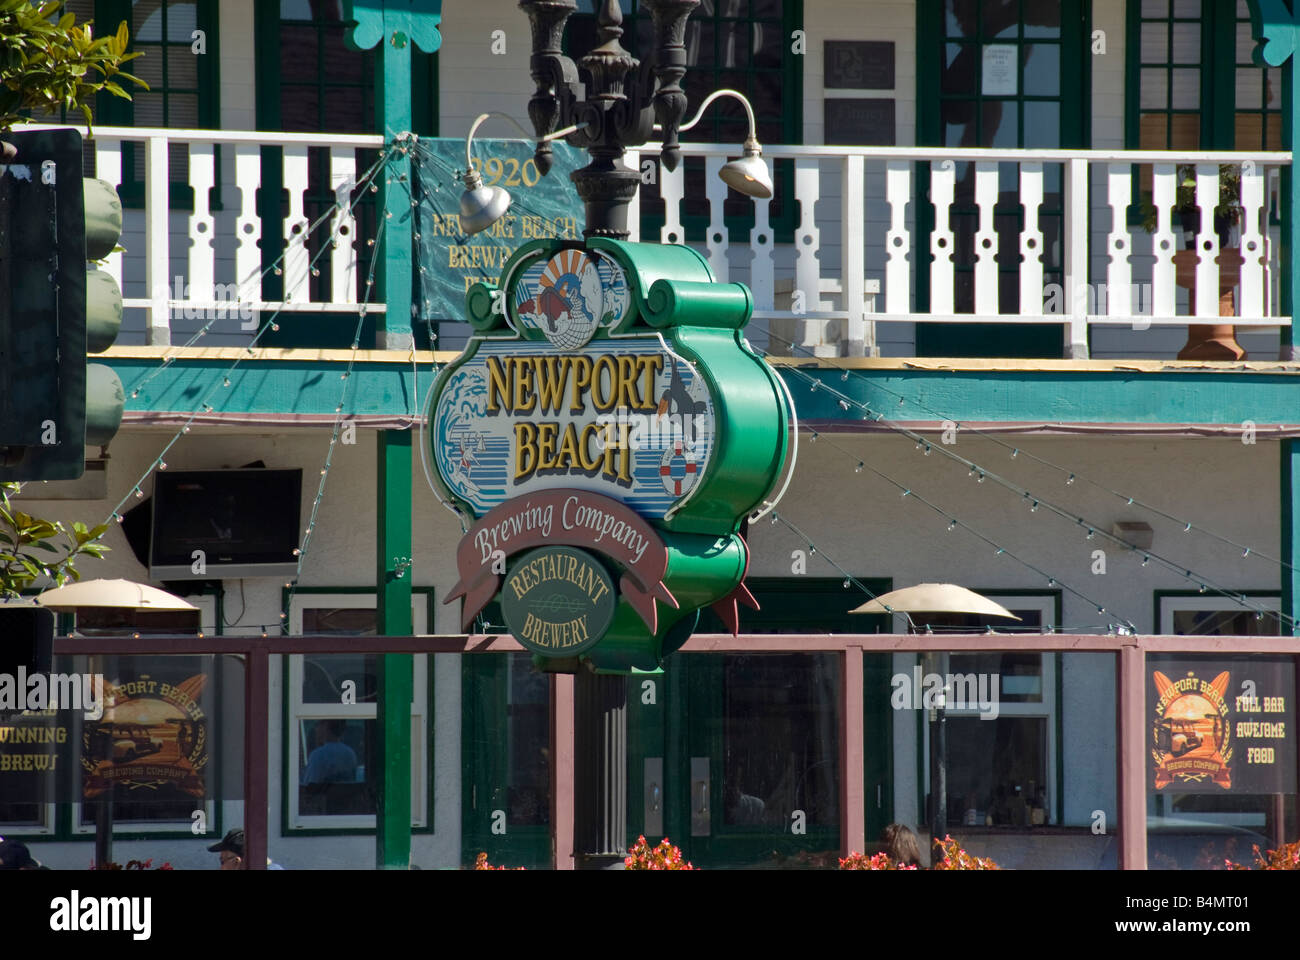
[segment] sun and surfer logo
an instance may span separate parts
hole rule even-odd
[[[566,249],[546,260],[534,263],[525,270],[515,290],[515,309],[521,324],[527,328],[539,330],[558,349],[575,350],[589,342],[599,327],[609,325],[623,318],[628,302],[628,291],[623,271],[607,258],[599,258],[577,249]]]
[[[1155,764],[1155,789],[1160,789],[1173,783],[1184,784],[1200,783],[1206,780],[1226,790],[1231,788],[1231,730],[1227,715],[1228,706],[1224,698],[1229,682],[1229,672],[1223,671],[1210,681],[1199,678],[1190,670],[1185,678],[1175,681],[1158,670],[1153,673],[1157,696],[1152,734],[1152,757]]]

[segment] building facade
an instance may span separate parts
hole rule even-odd
[[[645,174],[634,221],[640,240],[694,244],[720,281],[742,281],[755,292],[749,342],[771,356],[796,401],[801,445],[780,504],[748,528],[751,586],[762,610],[742,613],[742,635],[907,633],[907,618],[849,614],[871,596],[922,582],[958,582],[1006,606],[1026,633],[1262,636],[1295,633],[1297,406],[1290,315],[1290,145],[1282,142],[1289,69],[1255,64],[1257,37],[1246,0],[879,0],[704,0],[687,26],[690,107],[725,86],[750,96],[777,196],[757,203],[729,191],[713,174],[745,137],[744,111],[722,100],[684,140],[684,168],[669,174],[648,148],[629,161]],[[414,634],[460,634],[454,553],[461,526],[430,489],[422,462],[424,404],[435,374],[465,343],[464,315],[421,303],[428,271],[491,280],[493,260],[449,235],[418,256],[412,323],[384,309],[385,169],[366,181],[385,146],[375,51],[352,50],[342,3],[311,0],[79,0],[66,7],[106,28],[127,20],[150,92],[104,106],[86,153],[98,176],[117,183],[127,211],[122,251],[108,260],[127,298],[125,330],[107,356],[128,390],[127,414],[109,453],[78,482],[27,485],[20,501],[34,515],[110,522],[108,556],[85,574],[150,581],[149,544],[180,516],[148,508],[165,473],[251,467],[302,471],[297,570],[153,578],[199,606],[205,636],[375,634],[376,566],[395,559],[412,584]],[[926,711],[896,695],[934,670],[991,678],[998,692],[947,711],[948,832],[1007,866],[1119,867],[1119,655],[1095,650],[945,651],[943,632],[993,628],[995,620],[915,618],[940,637],[929,653],[868,651],[856,660],[798,645],[676,654],[661,675],[629,677],[628,838],[670,836],[701,866],[816,866],[896,820],[927,831],[935,770]],[[552,683],[522,652],[416,654],[411,733],[412,862],[426,869],[471,864],[479,850],[508,865],[554,865]],[[374,866],[375,654],[271,657],[268,852],[289,868]],[[479,113],[527,114],[528,19],[508,0],[442,3],[439,50],[412,53],[411,130],[455,152]],[[227,655],[112,665],[122,676],[208,677],[201,700],[211,719],[206,792],[197,803],[119,803],[116,859],[151,856],[182,866],[214,866],[206,844],[243,820],[241,664]],[[1273,792],[1146,790],[1150,866],[1177,866],[1297,839],[1295,740],[1288,741]],[[0,804],[0,826],[53,866],[85,867],[95,827],[76,777],[47,781],[40,803]],[[531,184],[498,161],[496,175],[519,198],[520,222],[477,247],[507,249],[522,241]],[[356,780],[321,791],[311,758],[347,754]],[[377,530],[409,516],[410,557],[383,558]],[[646,12],[624,2],[624,45],[649,53]],[[581,1],[567,40],[575,56],[595,40],[597,19]],[[1271,664],[1290,693],[1282,712],[1294,727],[1294,655]],[[846,709],[861,709],[861,756],[846,739]],[[861,701],[844,698],[846,664],[862,667]],[[499,141],[477,140],[487,174]],[[504,633],[490,609],[474,633]],[[1172,672],[1197,658],[1164,653]]]

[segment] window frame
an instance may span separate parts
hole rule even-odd
[[[297,735],[302,721],[339,718],[370,720],[377,719],[377,704],[315,704],[302,702],[303,654],[282,655],[282,836],[349,835],[373,835],[377,827],[377,815],[365,814],[305,815],[299,812],[298,795],[299,752]],[[426,654],[413,654],[412,736],[412,833],[434,833],[434,793],[431,785],[434,768],[434,658]],[[304,609],[312,608],[376,609],[377,597],[374,587],[297,588],[290,603],[288,590],[281,591],[290,634],[301,635]],[[413,631],[423,635],[433,620],[434,587],[413,587],[412,592]]]
[[[1236,58],[1236,36],[1238,25],[1251,20],[1238,14],[1237,0],[1202,0],[1202,12],[1197,21],[1201,27],[1200,95],[1196,112],[1200,117],[1197,146],[1188,150],[1264,150],[1264,145],[1236,145],[1236,122],[1239,113],[1261,116],[1261,131],[1266,143],[1271,122],[1276,122],[1280,131],[1283,122],[1280,69],[1243,63]],[[1124,141],[1126,149],[1141,149],[1141,116],[1151,113],[1171,114],[1190,110],[1174,111],[1171,105],[1162,110],[1141,108],[1141,70],[1162,67],[1172,72],[1174,65],[1172,49],[1167,50],[1165,63],[1143,63],[1141,53],[1141,29],[1144,22],[1191,22],[1191,18],[1175,18],[1170,0],[1169,14],[1166,18],[1146,17],[1142,14],[1142,0],[1126,0],[1125,25],[1125,46]],[[1238,108],[1236,100],[1238,70],[1249,67],[1277,74],[1279,106],[1277,110]],[[1132,198],[1127,217],[1128,227],[1141,227],[1144,219],[1143,202],[1150,189],[1143,189],[1143,173],[1150,165],[1133,164]],[[1172,104],[1172,74],[1168,80],[1166,103]],[[1268,203],[1268,222],[1274,225],[1279,221]],[[1155,149],[1168,149],[1169,129],[1166,125],[1165,145]],[[1220,25],[1225,19],[1232,27],[1223,30]],[[1231,82],[1221,82],[1225,75],[1231,77]]]
[[[114,841],[126,841],[138,839],[193,838],[192,819],[151,822],[113,820],[112,837]],[[206,587],[203,593],[188,595],[184,598],[200,609],[200,636],[221,636],[223,628],[223,587]],[[219,751],[212,756],[212,793],[202,806],[209,828],[205,835],[222,835],[221,813],[223,806],[220,787],[223,774]],[[70,803],[65,835],[50,837],[56,839],[82,840],[96,835],[95,824],[82,824],[83,803],[78,799]],[[219,729],[222,715],[222,695],[219,685],[214,692],[215,706],[210,715],[210,726]],[[72,734],[79,743],[81,737],[81,715],[73,717]],[[76,670],[88,670],[88,657],[78,657],[73,660]],[[82,778],[79,772],[74,778],[75,796],[80,796]],[[220,664],[222,655],[215,655],[214,663]]]
[[[1060,652],[1050,656],[1040,652],[1042,700],[1037,702],[999,703],[999,716],[1045,717],[1047,721],[1047,769],[1044,784],[1047,789],[1047,818],[1045,826],[1060,826],[1064,817],[1064,786],[1062,694],[1062,665]],[[1043,632],[1055,632],[1061,625],[1063,596],[1060,590],[979,589],[972,588],[976,593],[995,600],[1008,609],[1038,609],[1043,615]],[[926,711],[918,709],[916,713],[917,759],[917,807],[920,817],[924,818],[926,809],[925,799],[929,789],[930,764],[929,737],[926,733]],[[908,622],[906,614],[894,613],[892,617],[894,633],[908,633]],[[947,716],[964,718],[980,715],[977,710],[947,710]],[[1032,830],[1028,826],[1017,829]]]
[[[1159,635],[1183,635],[1194,636],[1198,634],[1174,634],[1173,617],[1176,611],[1231,611],[1239,607],[1231,598],[1216,594],[1202,594],[1198,591],[1168,590],[1156,590],[1154,594],[1154,621]],[[1271,609],[1274,614],[1281,614],[1281,599],[1279,590],[1259,589],[1233,590],[1232,591]],[[1249,608],[1240,607],[1241,613],[1249,612]]]
[[[164,127],[164,129],[220,129],[220,25],[218,0],[185,0],[195,4],[195,28],[205,32],[206,51],[198,62],[196,75],[197,123],[194,127]],[[133,6],[132,0],[95,0],[93,21],[95,36],[103,36],[105,30],[115,32],[119,23],[126,22],[130,35],[128,52],[136,52],[136,31],[131,29]],[[145,182],[135,179],[135,155],[145,147],[140,142],[124,141],[122,145],[121,183],[117,188],[123,207],[137,209],[144,208]],[[97,124],[135,127],[135,103],[106,93],[101,93],[96,97],[95,114]],[[187,178],[178,180],[176,168],[169,169],[169,204],[171,210],[192,210],[194,206],[194,191]],[[215,163],[215,178],[210,209],[219,212],[222,191],[220,145],[214,147]],[[168,41],[164,35],[160,41],[146,41],[145,57],[153,50],[182,45],[177,41]],[[127,72],[133,72],[131,63],[126,65]]]

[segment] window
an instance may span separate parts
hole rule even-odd
[[[77,801],[71,804],[72,834],[82,837],[96,833],[96,804],[80,801],[110,778],[117,783],[112,812],[113,835],[190,833],[193,811],[203,809],[209,824],[217,824],[221,782],[217,761],[223,729],[220,723],[222,686],[242,670],[232,658],[214,655],[192,656],[126,656],[101,658],[97,664],[87,658],[69,658],[70,669],[104,674],[105,682],[118,688],[119,704],[98,723],[75,713],[69,726],[69,739],[80,762],[74,777]],[[109,638],[136,633],[213,635],[219,632],[220,598],[216,592],[184,597],[199,610],[173,613],[139,613],[103,609],[76,613],[74,630],[86,636]],[[174,772],[161,778],[139,775],[155,759]],[[190,699],[197,705],[197,713],[185,712]]]
[[[357,51],[344,41],[350,29],[341,0],[255,0],[257,123],[260,130],[316,133],[361,134],[377,132],[375,93],[376,55],[374,50]],[[273,202],[262,201],[263,268],[268,271],[285,246],[284,221],[288,211],[287,188],[302,189],[302,184],[285,184],[281,150],[263,149],[262,193]],[[354,313],[316,315],[312,325],[285,324],[264,334],[261,344],[280,347],[347,347],[352,341],[358,316]],[[418,135],[436,135],[438,120],[438,58],[415,49],[412,54],[411,125]],[[310,148],[308,155],[308,179],[303,212],[308,222],[315,222],[337,199],[331,186],[328,148]],[[308,256],[318,266],[309,280],[312,300],[328,300],[332,284],[331,261],[327,255],[316,259],[329,239],[329,230],[319,229],[308,240]],[[357,222],[354,237],[375,237],[375,197],[366,192],[353,207]],[[357,299],[376,293],[365,289],[376,247],[357,242]],[[283,279],[268,273],[263,280],[263,298],[273,301],[283,298]],[[378,158],[377,151],[357,151],[357,176]],[[362,346],[374,344],[375,320],[364,321]],[[415,329],[418,348],[427,345],[427,330]]]
[[[948,693],[947,725],[947,821],[949,825],[1019,827],[1056,822],[1058,764],[1056,683],[1057,657],[1032,651],[975,653],[930,653],[921,658],[922,676],[932,672],[962,677]],[[1021,618],[1019,622],[973,615],[944,615],[942,627],[935,625],[935,632],[976,632],[989,627],[1002,632],[1054,632],[1059,622],[1060,594],[999,595],[998,591],[979,591]],[[923,765],[932,772],[931,737],[924,734]],[[907,616],[894,614],[894,629],[899,632],[908,632]],[[912,616],[918,627],[924,627],[918,614]],[[931,781],[927,774],[923,793]]]
[[[1250,605],[1237,604],[1231,597],[1171,592],[1156,593],[1157,619],[1160,634],[1178,635],[1280,636],[1279,622],[1280,598],[1275,594],[1245,591],[1244,595]]]
[[[803,22],[801,0],[703,0],[686,23],[687,72],[682,82],[689,106],[682,122],[690,120],[709,93],[722,88],[734,89],[748,96],[755,113],[760,144],[796,144],[802,140],[802,108],[801,81],[804,57],[792,53],[789,37]],[[748,135],[748,123],[743,106],[733,98],[723,98],[709,107],[698,126],[680,137],[683,142],[736,143],[738,148]],[[709,217],[703,159],[686,159],[683,220],[690,241],[702,241]],[[654,32],[649,10],[636,0],[625,0],[623,47],[643,61],[654,57]],[[796,205],[793,201],[793,166],[780,160],[774,166],[779,185],[769,211],[780,241],[791,241]],[[571,16],[566,34],[566,52],[576,61],[597,45],[596,14],[584,12]],[[724,210],[729,229],[740,232],[735,241],[746,243],[753,224],[753,200],[729,190]],[[657,237],[665,216],[657,186],[649,188],[642,197],[642,237]],[[654,139],[645,148],[654,149]]]
[[[142,55],[124,66],[126,70],[146,82],[150,89],[130,88],[131,101],[105,94],[99,95],[95,112],[97,124],[110,125],[191,129],[219,128],[219,60],[216,0],[68,0],[64,7],[77,15],[78,21],[93,20],[96,37],[116,31],[119,23],[128,23],[131,51]],[[119,192],[124,204],[142,205],[145,160],[143,144],[127,142],[122,145],[123,180]],[[179,142],[169,148],[169,172],[173,207],[193,207],[193,193],[189,186],[188,145]]]
[[[1253,41],[1247,0],[1129,0],[1128,88],[1128,144],[1137,149],[1181,150],[1210,149],[1281,150],[1281,70],[1257,67],[1252,61]]]
[[[287,664],[285,783],[288,829],[374,829],[378,770],[371,761],[377,744],[376,701],[378,654],[339,654],[335,655],[290,655]],[[289,613],[292,634],[359,636],[376,636],[375,593],[298,590]],[[429,656],[415,654],[411,728],[411,787],[412,827],[429,825]],[[418,590],[412,606],[414,632],[425,633],[433,590]]]

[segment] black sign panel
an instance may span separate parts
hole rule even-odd
[[[1147,666],[1147,721],[1150,725],[1148,743],[1151,784],[1154,790],[1175,793],[1287,794],[1296,792],[1297,768],[1295,725],[1296,668],[1293,658],[1243,657],[1200,659],[1150,657]]]
[[[828,41],[824,45],[824,88],[829,89],[875,89],[892,90],[895,86],[895,44],[891,41]]]
[[[850,99],[828,99],[824,101],[825,143],[836,145],[881,146],[892,146],[896,145],[895,120],[895,103],[894,99],[874,98],[854,98]]]

